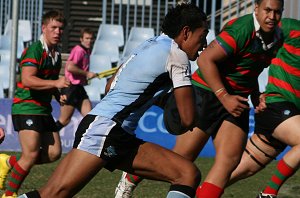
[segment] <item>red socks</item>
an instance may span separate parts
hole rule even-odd
[[[20,164],[16,163],[15,164],[12,169],[10,175],[7,179],[8,180],[5,193],[6,196],[12,196],[14,192],[16,195],[21,185],[25,178],[28,174],[28,171],[23,170],[19,165]]]
[[[130,182],[136,185],[140,183],[140,182],[144,179],[138,176],[127,173],[126,174],[126,179]]]
[[[206,182],[205,181],[202,185],[197,188],[196,194],[196,198],[220,198],[224,191],[223,189],[213,184]]]
[[[277,195],[279,190],[282,185],[286,180],[287,179],[295,173],[294,169],[289,166],[285,163],[283,159],[282,159],[278,162],[277,167],[277,168],[275,172],[271,178],[271,181],[268,182],[268,185],[263,192],[264,193],[268,194]]]

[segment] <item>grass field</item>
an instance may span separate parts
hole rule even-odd
[[[112,173],[104,169],[78,194],[74,197],[79,198],[114,198],[114,191],[121,175],[121,171],[115,171]],[[267,168],[251,178],[241,181],[226,189],[223,198],[255,198],[257,194],[266,184],[276,165],[275,161],[267,167]],[[44,184],[49,176],[58,163],[51,163],[53,164],[41,165],[36,166],[32,169],[30,174],[24,182],[20,190],[19,194],[38,188]],[[169,185],[166,183],[156,181],[144,180],[135,191],[134,196],[136,198],[161,198],[166,197]],[[281,198],[293,198],[300,197],[300,173],[296,173],[293,177],[289,179],[281,189],[279,196]],[[200,169],[203,175],[203,179],[213,162],[213,158],[198,158],[195,162]]]

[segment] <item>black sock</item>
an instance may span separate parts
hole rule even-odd
[[[189,186],[183,185],[171,185],[169,191],[169,192],[172,191],[177,191],[185,194],[190,197],[194,197],[196,192],[197,191],[193,188]]]
[[[41,197],[38,191],[36,190],[32,191],[31,191],[22,195],[19,197],[23,197],[23,195],[24,195],[28,198],[41,198]]]
[[[64,126],[58,119],[55,124],[56,124],[57,131],[60,131]]]

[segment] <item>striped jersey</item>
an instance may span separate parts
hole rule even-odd
[[[169,91],[172,87],[175,88],[185,86],[191,86],[191,68],[187,54],[178,47],[174,40],[163,34],[146,41],[133,51],[131,55],[123,63],[117,73],[111,85],[109,92],[89,114],[103,116],[113,120],[122,126],[124,130],[133,135],[139,120],[146,110],[153,104],[156,99]]]
[[[221,32],[216,38],[217,43],[220,45],[228,57],[225,61],[218,64],[217,66],[222,80],[227,90],[230,94],[236,94],[244,96],[248,96],[257,86],[257,79],[262,70],[270,64],[272,58],[275,57],[277,51],[282,43],[282,34],[280,28],[275,28],[273,45],[267,49],[265,49],[264,44],[261,39],[257,36],[258,32],[255,26],[255,22],[258,24],[253,14],[249,14],[229,21]],[[192,82],[196,85],[208,90],[210,89],[204,79],[201,70],[197,69],[192,76]]]
[[[293,103],[300,109],[300,20],[290,19],[282,19],[281,24],[280,23],[284,36],[284,41],[283,45],[278,52],[276,58],[273,59],[269,69],[269,74],[268,83],[265,92],[269,95],[266,99],[267,103],[284,101],[288,101]],[[279,96],[275,94],[280,94]]]
[[[20,69],[21,75],[23,67],[37,67],[38,71],[36,76],[44,80],[58,80],[59,74],[61,67],[61,54],[57,51],[55,57],[51,57],[47,51],[48,48],[44,46],[46,45],[41,37],[41,40],[35,42],[27,48],[23,52],[20,62]],[[12,114],[35,115],[49,115],[52,111],[51,102],[54,89],[44,90],[36,90],[27,88],[23,86],[21,78],[17,83],[15,94],[13,101],[12,110]]]

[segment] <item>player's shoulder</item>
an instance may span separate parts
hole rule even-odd
[[[42,55],[44,51],[42,43],[39,41],[35,41],[37,42],[33,42],[30,46],[27,47],[29,48],[26,48],[25,55],[27,57],[33,57],[38,58],[42,57]]]
[[[279,27],[282,28],[283,31],[288,31],[286,32],[290,31],[295,30],[299,31],[300,29],[300,20],[295,19],[291,18],[282,18],[282,19],[279,24]]]
[[[41,42],[40,41],[36,41],[32,43],[28,48],[28,50],[36,51],[39,50],[37,51],[42,51],[43,50],[43,46]]]
[[[252,14],[248,14],[237,18],[232,19],[226,23],[226,24],[223,29],[225,30],[232,29],[236,30],[236,32],[240,32],[239,33],[251,31],[252,33],[254,26],[254,21],[253,16]],[[246,24],[248,25],[245,25]]]

